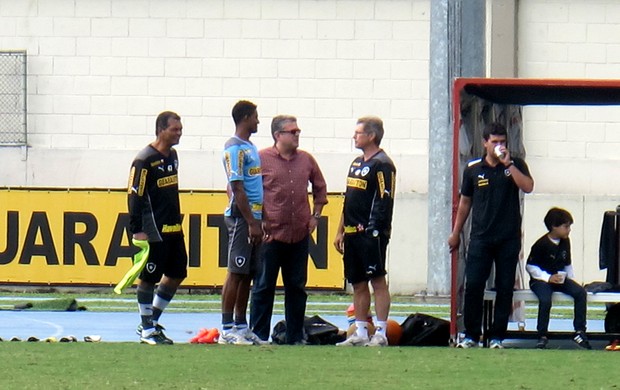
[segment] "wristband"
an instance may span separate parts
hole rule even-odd
[[[321,218],[321,214],[317,212],[316,212],[312,215],[316,220],[317,218],[317,220]]]

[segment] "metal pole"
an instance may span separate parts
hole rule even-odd
[[[429,124],[429,182],[428,205],[428,262],[427,285],[429,294],[449,294],[452,269],[446,241],[451,229],[452,177],[454,173],[452,168],[453,136],[452,126],[451,95],[453,80],[457,77],[483,77],[485,70],[485,0],[432,0],[431,6],[430,61],[430,101]]]

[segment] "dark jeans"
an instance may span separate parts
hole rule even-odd
[[[466,277],[464,311],[465,336],[476,341],[480,338],[482,331],[483,298],[487,280],[490,275],[493,263],[495,266],[495,284],[496,296],[493,325],[488,338],[495,339],[504,339],[509,317],[512,309],[512,301],[517,263],[521,245],[521,238],[498,241],[479,239],[471,239],[468,249],[465,271]]]
[[[305,237],[302,241],[290,244],[277,241],[262,243],[259,259],[259,269],[252,292],[250,318],[250,324],[255,334],[263,340],[268,340],[270,333],[277,278],[281,268],[284,287],[284,301],[286,328],[286,342],[290,344],[303,340],[303,325],[305,314],[307,295],[306,291],[309,237]]]
[[[567,278],[563,284],[549,283],[534,279],[530,280],[530,289],[537,295],[539,302],[539,307],[537,325],[537,329],[539,336],[543,336],[547,335],[550,316],[550,312],[552,305],[552,293],[557,290],[574,298],[574,317],[573,324],[575,331],[586,331],[587,293],[584,288],[573,280]]]

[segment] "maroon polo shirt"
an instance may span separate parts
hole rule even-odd
[[[307,152],[298,149],[289,159],[283,158],[276,148],[273,146],[259,151],[261,162],[264,195],[263,206],[263,222],[267,224],[268,232],[275,240],[287,243],[295,243],[300,241],[308,235],[309,222],[312,217],[308,194],[308,186],[310,182],[314,205],[328,204],[326,183],[316,160]]]

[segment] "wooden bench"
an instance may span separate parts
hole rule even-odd
[[[484,296],[483,319],[483,342],[485,346],[488,344],[488,336],[493,324],[494,307],[496,292],[492,290],[486,290]],[[588,292],[587,302],[612,303],[620,302],[620,293],[610,292],[600,292],[595,294]],[[536,339],[538,336],[536,330],[508,330],[506,333],[506,339]],[[514,290],[513,297],[514,301],[535,302],[538,307],[538,300],[534,292],[528,289],[524,290]],[[593,332],[587,331],[588,337],[593,340],[609,340],[620,339],[620,334],[615,333]],[[572,297],[560,292],[554,292],[552,296],[552,302],[573,302]],[[574,332],[558,331],[550,330],[548,337],[556,339],[570,338]]]

